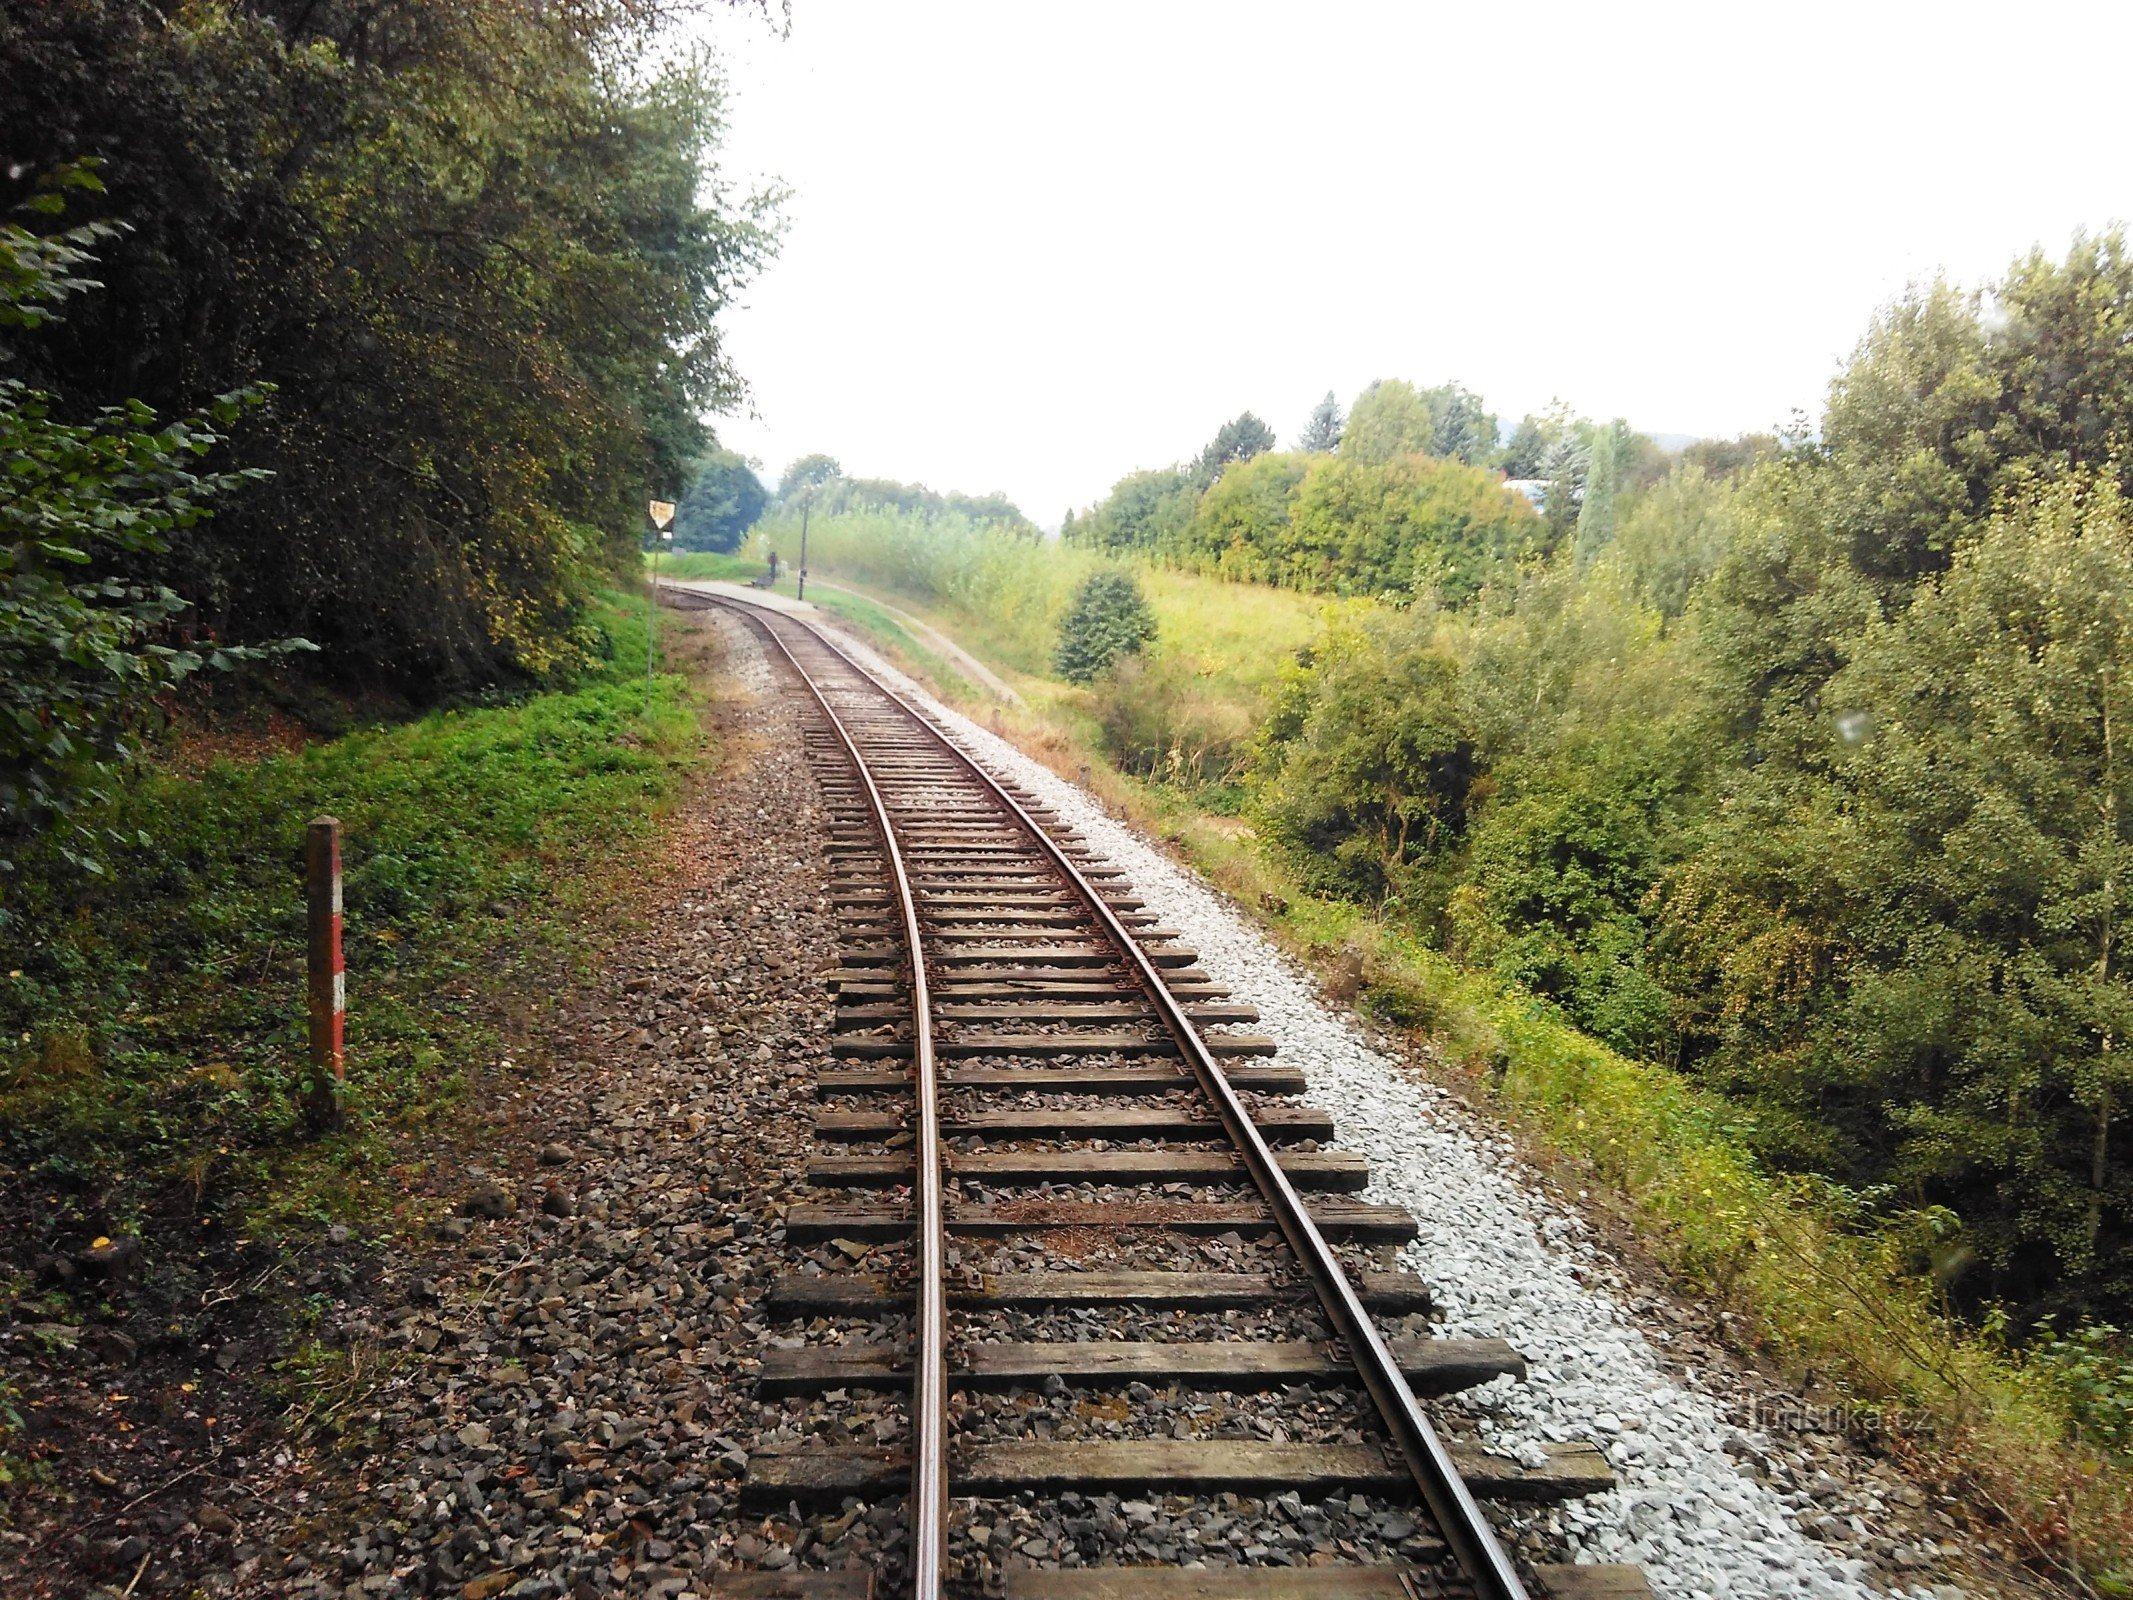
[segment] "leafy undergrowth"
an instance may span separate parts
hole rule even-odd
[[[17,1272],[87,1242],[183,1221],[196,1229],[260,1231],[288,1221],[355,1215],[376,1204],[387,1130],[438,1114],[499,1047],[482,977],[537,945],[568,957],[592,881],[626,861],[676,787],[699,742],[697,719],[680,678],[645,679],[644,604],[613,601],[600,614],[611,647],[606,668],[571,688],[363,732],[243,764],[219,760],[197,771],[155,770],[130,786],[102,821],[129,841],[97,881],[27,871],[9,890],[9,922],[0,929],[0,1216]],[[298,1103],[307,1071],[302,853],[305,822],[323,812],[343,822],[349,1066],[345,1126],[326,1139],[306,1138]]]
[[[934,685],[1061,774],[1079,779],[1124,818],[1162,839],[1369,1014],[1419,1032],[1540,1149],[1623,1198],[1646,1240],[1685,1292],[1738,1313],[1732,1336],[1830,1392],[1868,1442],[1994,1508],[2044,1569],[2104,1594],[2133,1593],[2133,1505],[2125,1447],[2133,1440],[2133,1393],[2122,1362],[2092,1336],[2011,1349],[1994,1326],[1968,1328],[1943,1313],[1931,1269],[1940,1232],[1931,1213],[1880,1214],[1839,1185],[1767,1172],[1751,1155],[1738,1107],[1665,1068],[1626,1058],[1571,1026],[1550,1006],[1489,976],[1464,970],[1413,936],[1356,905],[1309,895],[1283,861],[1236,821],[1208,810],[1220,793],[1139,781],[1107,763],[1087,723],[1059,713],[1058,702],[1006,711],[948,681]],[[900,635],[879,640],[907,665],[925,671]]]

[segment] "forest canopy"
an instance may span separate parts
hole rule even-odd
[[[0,11],[2,211],[31,198],[43,176],[90,158],[104,191],[72,195],[65,222],[107,224],[91,275],[101,286],[44,327],[8,330],[8,370],[75,416],[134,402],[175,417],[242,389],[271,395],[230,422],[218,462],[234,479],[214,519],[172,529],[163,549],[99,550],[93,575],[165,587],[182,601],[185,632],[235,645],[301,635],[319,645],[318,670],[423,700],[571,671],[598,647],[584,613],[591,587],[635,558],[647,489],[678,491],[710,443],[698,414],[734,401],[742,387],[717,334],[717,313],[773,246],[775,196],[732,194],[716,177],[721,90],[707,58],[653,49],[670,10],[658,0],[391,0],[359,5],[262,0],[177,8],[85,0]]]

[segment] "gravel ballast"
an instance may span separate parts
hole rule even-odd
[[[1529,1550],[1551,1550],[1554,1558],[1641,1563],[1662,1595],[1851,1597],[1901,1589],[1951,1600],[1960,1592],[1941,1579],[1930,1530],[1880,1538],[1857,1515],[1882,1509],[1875,1482],[1858,1493],[1731,1419],[1693,1371],[1686,1382],[1669,1373],[1625,1299],[1634,1293],[1577,1216],[1546,1199],[1505,1138],[1459,1110],[1450,1092],[1405,1070],[1320,999],[1313,980],[1215,892],[1109,814],[1102,803],[967,717],[945,707],[863,646],[853,647],[997,771],[1026,787],[1131,876],[1142,898],[1200,952],[1208,972],[1258,1008],[1285,1061],[1306,1070],[1309,1102],[1335,1115],[1338,1147],[1368,1156],[1373,1180],[1364,1198],[1409,1207],[1423,1232],[1402,1259],[1435,1287],[1443,1336],[1506,1338],[1532,1362],[1528,1383],[1501,1380],[1461,1402],[1489,1448],[1531,1458],[1544,1441],[1592,1439],[1604,1446],[1622,1478],[1618,1491],[1530,1514],[1509,1525]],[[1860,1557],[1876,1550],[1880,1571]]]

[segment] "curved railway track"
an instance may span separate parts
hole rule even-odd
[[[816,1253],[772,1288],[771,1313],[803,1328],[768,1351],[757,1383],[764,1398],[865,1396],[872,1429],[751,1457],[743,1497],[766,1510],[843,1504],[856,1515],[902,1493],[907,1544],[890,1592],[1038,1600],[1411,1597],[1434,1593],[1525,1600],[1529,1592],[1476,1498],[1558,1499],[1611,1486],[1606,1458],[1591,1445],[1560,1445],[1530,1465],[1447,1446],[1418,1400],[1525,1370],[1504,1343],[1413,1337],[1428,1312],[1427,1285],[1383,1259],[1417,1232],[1406,1212],[1348,1199],[1368,1181],[1362,1161],[1326,1147],[1328,1119],[1292,1101],[1302,1074],[1270,1063],[1272,1041],[1233,1029],[1253,1021],[1134,896],[1123,875],[1029,794],[984,769],[923,712],[801,616],[684,590],[676,603],[729,609],[758,631],[814,703],[808,746],[833,821],[827,845],[840,930],[833,1066],[817,1074],[819,1155],[808,1175],[826,1198],[787,1217],[787,1247]],[[1161,1565],[1117,1561],[1136,1517],[1205,1501],[1243,1542],[1156,1546]],[[1636,1568],[1530,1568],[1536,1588],[1557,1600],[1647,1595]],[[867,1594],[872,1574],[722,1575],[714,1596]],[[1055,1503],[1072,1541],[1002,1542],[1017,1509]],[[904,1415],[881,1415],[882,1396],[901,1393]],[[1376,1318],[1399,1319],[1409,1336],[1387,1337]]]

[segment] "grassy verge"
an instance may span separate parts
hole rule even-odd
[[[658,560],[658,573],[661,578],[690,579],[718,579],[746,583],[763,577],[767,569],[764,561],[753,556],[692,551],[663,554]],[[789,574],[781,574],[779,590],[790,593],[792,585]]]
[[[965,697],[962,702],[1054,770],[1085,782],[1122,815],[1160,838],[1263,923],[1276,940],[1352,990],[1361,1009],[1426,1034],[1441,1057],[1545,1154],[1615,1195],[1683,1290],[1737,1314],[1728,1336],[1776,1360],[1841,1404],[1879,1448],[1993,1506],[2038,1563],[2107,1594],[2133,1590],[2133,1507],[2123,1462],[2082,1439],[2083,1394],[2069,1388],[2065,1370],[2004,1346],[1991,1328],[1972,1330],[1943,1315],[1931,1274],[1931,1218],[1878,1227],[1841,1187],[1765,1172],[1750,1155],[1729,1102],[1660,1067],[1626,1058],[1578,1031],[1533,997],[1466,970],[1360,907],[1307,895],[1283,862],[1234,820],[1207,811],[1204,792],[1137,780],[1109,764],[1068,689],[1030,692],[1028,708],[1003,712]],[[1266,625],[1243,590],[1233,611],[1242,640]],[[952,616],[929,617],[984,655],[985,641],[962,633]],[[920,670],[894,636],[881,641]],[[945,697],[959,697],[954,681],[937,682]]]
[[[384,1205],[389,1130],[437,1115],[501,1049],[487,978],[537,948],[565,961],[578,951],[596,887],[646,838],[701,741],[696,716],[680,678],[645,679],[645,604],[614,599],[600,613],[612,650],[608,669],[568,689],[361,732],[265,759],[146,774],[113,804],[108,876],[92,884],[29,874],[12,888],[0,973],[0,1211],[16,1265],[79,1245],[89,1234],[270,1229],[306,1218],[357,1215]],[[302,842],[305,820],[325,811],[343,820],[350,1059],[346,1126],[326,1140],[306,1139],[297,1109],[305,1062]]]

